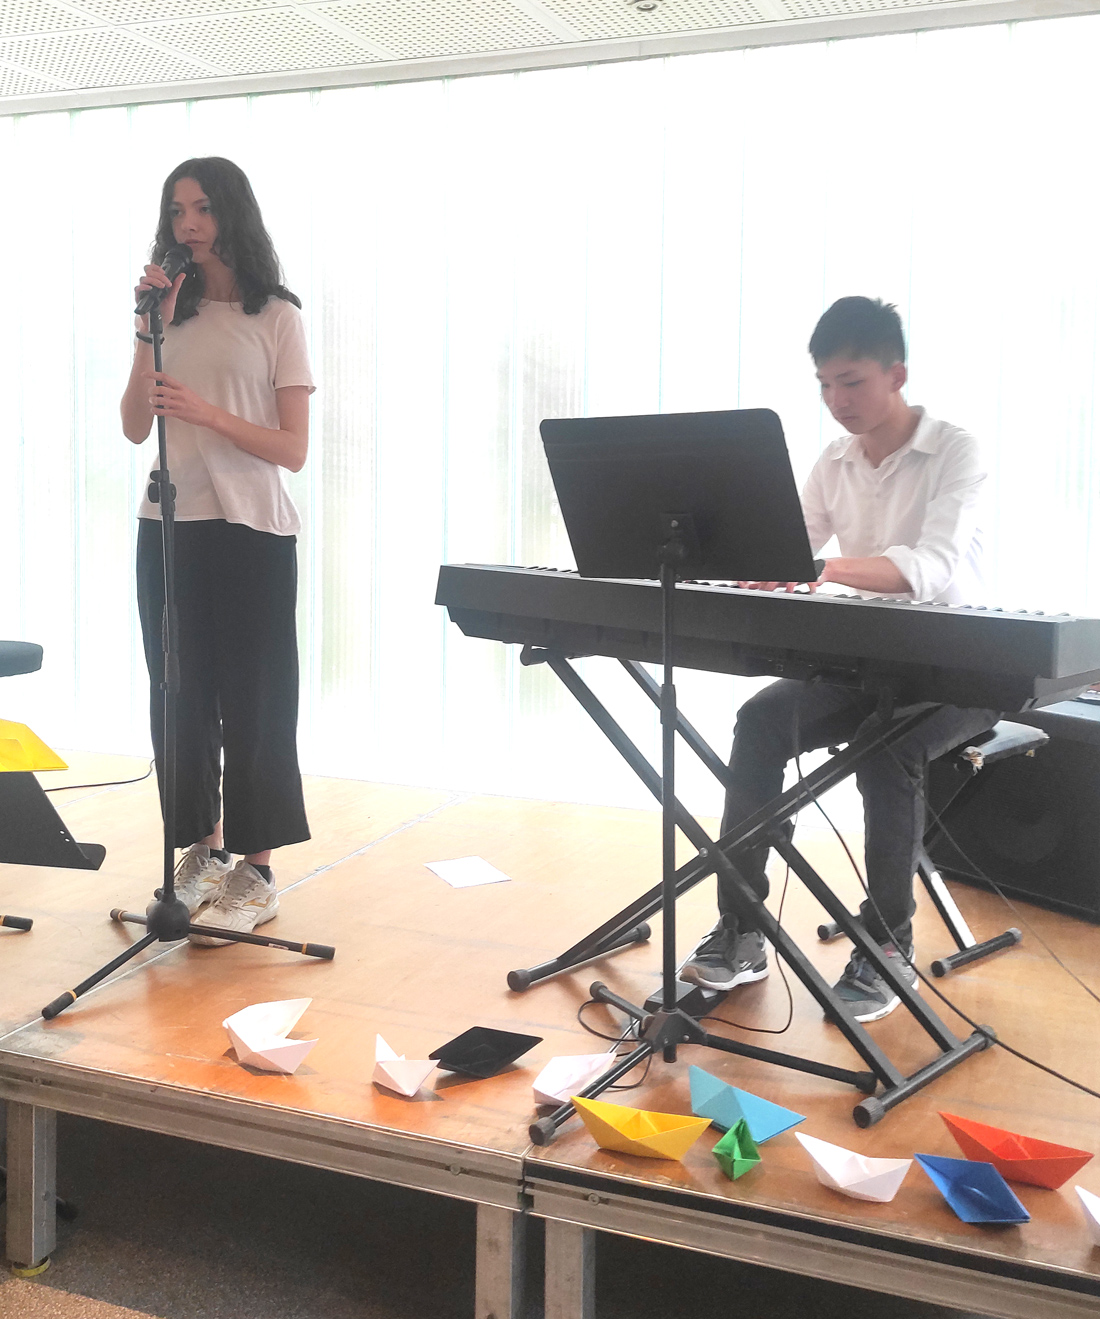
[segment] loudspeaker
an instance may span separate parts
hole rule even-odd
[[[982,768],[970,790],[945,809],[941,817],[951,837],[937,840],[930,851],[934,863],[950,878],[974,883],[973,870],[981,869],[1009,894],[1100,923],[1100,724],[1090,708],[1067,701],[1027,716],[1014,715],[1012,719],[1042,727],[1052,739],[1032,756],[1019,756]],[[934,774],[937,766],[931,766],[929,796],[935,807]]]

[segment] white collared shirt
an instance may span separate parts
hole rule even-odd
[[[987,474],[975,438],[959,428],[932,418],[921,408],[919,423],[909,442],[874,468],[868,460],[859,437],[848,434],[829,445],[817,461],[804,488],[802,502],[810,543],[816,555],[835,534],[843,557],[888,557],[911,585],[912,591],[888,598],[949,604],[983,603],[981,496]]]

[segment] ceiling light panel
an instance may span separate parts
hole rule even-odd
[[[775,12],[773,5],[759,6],[752,0],[657,0],[654,10],[643,10],[625,0],[540,0],[541,5],[582,33],[585,39],[594,40],[728,27],[774,20]]]
[[[398,59],[411,59],[532,47],[556,44],[561,40],[555,33],[506,0],[453,0],[447,4],[426,4],[410,0],[359,0],[347,3],[339,2],[314,5],[314,9],[369,41],[392,51]]]
[[[359,65],[375,61],[377,57],[358,44],[314,23],[296,11],[287,8],[223,15],[205,19],[144,25],[137,29],[162,43],[231,74],[247,74],[307,68],[326,68]]]
[[[46,79],[54,78],[63,83],[84,88],[136,85],[205,76],[206,69],[183,58],[165,54],[123,32],[109,29],[92,29],[37,37],[0,39],[0,62],[9,62]]]

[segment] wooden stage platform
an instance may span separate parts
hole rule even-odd
[[[530,1146],[531,1081],[548,1057],[602,1048],[575,1018],[595,978],[637,1002],[658,986],[659,924],[653,941],[517,995],[505,988],[506,973],[557,953],[659,878],[659,817],[653,813],[461,795],[431,790],[311,778],[306,789],[314,838],[275,857],[282,906],[271,933],[337,945],[332,963],[256,947],[154,949],[50,1023],[40,1020],[41,1006],[119,952],[135,933],[107,919],[115,905],[141,911],[158,881],[159,821],[153,784],[53,796],[74,836],[107,845],[107,860],[98,874],[0,865],[0,910],[35,918],[31,933],[0,930],[0,1096],[9,1102],[8,1253],[20,1265],[37,1263],[54,1249],[55,1113],[74,1113],[466,1199],[478,1205],[477,1319],[520,1319],[524,1227],[528,1213],[547,1219],[546,1319],[591,1319],[596,1230],[622,1233],[1007,1319],[1093,1316],[1100,1305],[1100,1248],[1094,1250],[1071,1183],[1058,1192],[1015,1186],[1033,1219],[1020,1227],[983,1229],[960,1223],[916,1166],[891,1205],[862,1204],[820,1187],[793,1132],[767,1143],[762,1165],[736,1182],[726,1181],[709,1152],[718,1132],[706,1133],[681,1164],[603,1153],[576,1122],[544,1149]],[[826,1080],[685,1047],[674,1066],[655,1062],[641,1087],[619,1097],[630,1105],[689,1113],[687,1070],[691,1062],[808,1116],[800,1130],[872,1155],[959,1154],[936,1111],[941,1109],[1100,1153],[1100,1103],[996,1049],[974,1056],[865,1132],[851,1122],[857,1093]],[[1022,945],[941,981],[946,993],[1008,1042],[1100,1090],[1099,1008],[1027,934]],[[414,1101],[387,1094],[371,1084],[376,1031],[401,1052],[418,1058],[475,1023],[530,1032],[544,1041],[505,1074],[479,1082],[443,1075]],[[235,1063],[221,1021],[248,1003],[301,996],[314,999],[300,1029],[321,1041],[293,1078],[256,1073]],[[781,1041],[718,1025],[734,1036],[849,1066],[854,1055],[793,978],[794,1023]],[[1027,920],[1098,991],[1100,930],[1027,907]],[[769,980],[730,995],[721,1014],[749,1026],[782,1025],[788,999],[774,966]],[[830,978],[840,972],[847,948],[816,944],[819,911],[792,878],[784,922]],[[455,891],[424,868],[425,861],[480,854],[513,878],[511,883]],[[926,1038],[900,1012],[870,1028],[906,1066],[931,1060]],[[956,896],[979,939],[1015,922],[994,898],[965,889]],[[684,951],[713,923],[712,882],[681,900],[679,930]],[[809,834],[806,851],[851,904],[857,889],[839,847]],[[934,913],[922,906],[916,931],[920,964],[950,949]],[[75,756],[70,782],[133,772],[134,761]],[[1100,1158],[1075,1180],[1100,1194]],[[617,1020],[598,1007],[588,1019],[611,1031]]]

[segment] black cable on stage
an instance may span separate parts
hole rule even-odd
[[[942,818],[930,804],[924,783],[918,788],[925,808],[942,834],[961,857],[972,869],[967,876],[986,884],[996,894],[1019,922],[1071,979],[1093,999],[1100,1004],[1100,996],[1073,971],[1039,933],[993,878],[978,865],[949,831]],[[896,762],[901,766],[891,746],[890,751]]]
[[[787,1019],[783,1026],[778,1028],[751,1026],[714,1014],[708,1014],[698,1019],[702,1021],[715,1021],[740,1030],[773,1035],[782,1035],[789,1029],[793,1021],[793,994],[787,977],[783,959],[777,955],[775,960],[787,995]],[[790,878],[790,866],[786,866],[782,892],[776,918],[777,923],[781,924]]]
[[[588,999],[578,1007],[576,1016],[579,1023],[585,1031],[618,1046],[630,1040],[638,1043],[637,1022],[632,1020],[619,1036],[607,1035],[586,1022],[583,1015],[585,1009],[597,1003],[595,999]],[[640,1087],[647,1079],[653,1055],[651,1054],[645,1059],[645,1067],[640,1078],[631,1084],[617,1083],[606,1088],[610,1091],[629,1091]],[[621,1056],[608,1051],[609,1060]]]
[[[147,771],[142,775],[132,779],[97,783],[70,785],[59,785],[43,789],[47,793],[52,792],[71,791],[113,786],[123,786],[143,781],[151,776],[156,759],[151,759]]]
[[[796,772],[800,783],[807,788],[812,801],[844,849],[858,880],[884,929],[890,932],[899,955],[919,979],[941,1002],[974,1030],[988,1036],[988,1030],[975,1021],[943,993],[914,963],[901,946],[896,934],[885,920],[852,853],[840,832],[821,804],[816,794],[803,777],[800,761],[801,753],[798,709],[796,705],[793,718],[793,726]],[[994,1036],[990,1042],[1018,1059],[1092,1097],[1100,1099],[1099,1092],[1043,1063]],[[905,769],[891,746],[887,749],[901,769]]]
[[[607,1034],[599,1030],[585,1021],[583,1015],[586,1008],[599,1004],[597,1000],[590,998],[580,1005],[576,1014],[577,1021],[585,1031],[601,1039],[618,1045],[627,1040],[633,1030],[633,1023],[617,1036]]]

